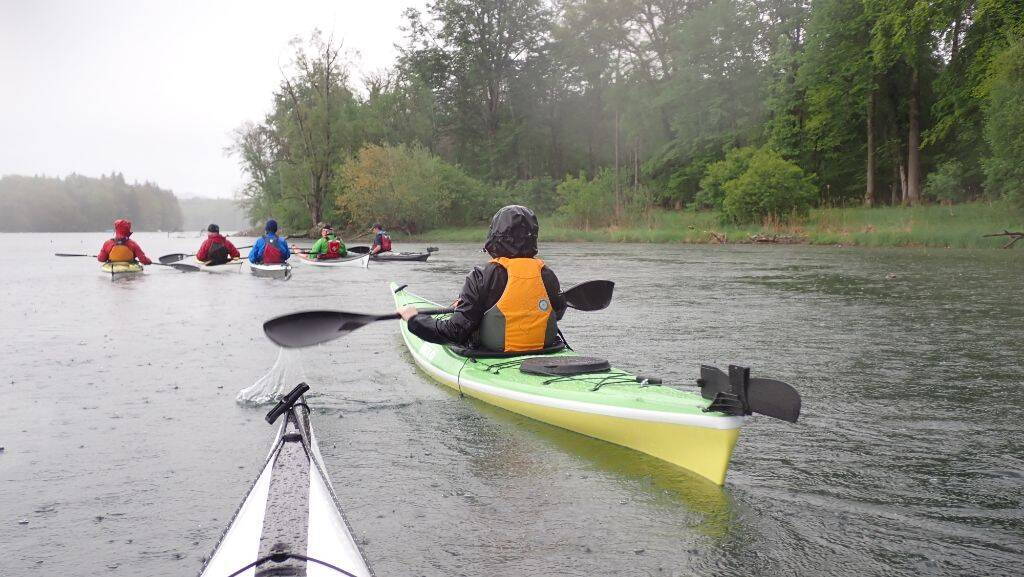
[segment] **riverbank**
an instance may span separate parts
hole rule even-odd
[[[658,210],[627,225],[585,229],[573,226],[562,216],[541,217],[541,241],[587,242],[696,243],[745,243],[764,242],[803,244],[883,247],[1000,248],[1007,242],[1005,237],[983,238],[987,234],[1024,230],[1024,214],[1005,202],[976,202],[950,206],[935,205],[868,208],[863,207],[814,209],[802,222],[791,224],[766,223],[746,226],[722,225],[716,212],[672,211]],[[423,242],[476,242],[486,236],[487,226],[440,229],[413,236],[395,235],[399,240]]]

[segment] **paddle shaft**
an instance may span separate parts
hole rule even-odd
[[[400,312],[381,315],[325,310],[312,310],[284,315],[266,321],[263,326],[265,335],[278,345],[288,348],[299,348],[324,343],[338,338],[369,324],[380,321],[401,319]],[[567,301],[572,302],[574,308],[587,311],[600,310],[608,305],[614,285],[611,281],[587,281],[571,288],[563,293]],[[417,309],[417,314],[435,315],[455,313],[455,308]],[[404,289],[405,284],[394,292]]]
[[[162,264],[170,264],[173,262],[177,262],[184,259],[189,257],[196,256],[195,252],[191,254],[177,253],[171,253],[173,254],[164,255],[159,258]],[[253,248],[252,245],[247,245],[245,246],[236,247],[236,250]]]
[[[172,263],[168,264],[157,262],[152,262],[151,265],[162,266],[168,266],[184,272],[196,272],[200,270],[199,267],[193,266],[194,265]],[[62,253],[55,253],[55,256],[62,257],[83,257],[96,258],[97,255]]]
[[[429,316],[454,313],[457,310],[454,308],[435,308],[431,309],[418,309],[418,314],[428,315]],[[376,320],[393,320],[401,318],[401,314],[395,313],[377,316]]]
[[[579,310],[591,310],[586,308],[577,308],[571,303],[578,298],[582,298],[591,288],[597,286],[603,288],[612,284],[607,281],[587,281],[574,286],[561,294],[566,298],[567,306]],[[457,309],[451,308],[442,308],[438,309],[424,309],[419,311],[419,314],[435,315],[452,313]],[[400,318],[400,314],[395,313],[391,314],[374,316],[378,320],[391,320]]]
[[[611,287],[614,285],[608,281],[587,281],[574,286],[561,294],[566,300],[567,306],[579,310],[594,310],[583,306],[578,307],[573,305],[573,301],[580,300],[587,301],[590,294],[588,293],[596,288],[603,292],[607,286],[608,293],[606,297],[610,300]],[[444,308],[440,309],[422,309],[419,314],[435,315],[440,314],[449,314],[454,312],[455,308]],[[401,317],[397,314],[391,314],[387,315],[380,315],[378,320],[389,320]],[[578,305],[584,305],[589,303],[579,301]]]

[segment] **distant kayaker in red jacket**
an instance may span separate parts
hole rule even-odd
[[[233,259],[240,258],[240,254],[236,247],[225,237],[220,234],[219,226],[211,223],[208,227],[208,236],[204,241],[196,254],[196,259],[211,265],[217,265],[226,263]]]
[[[115,237],[106,241],[97,256],[98,262],[129,262],[138,261],[145,265],[149,265],[153,262],[146,256],[139,245],[129,238],[132,233],[130,220],[119,219],[114,222]]]

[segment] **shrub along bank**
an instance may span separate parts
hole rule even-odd
[[[939,205],[922,205],[910,207],[852,208],[811,208],[806,217],[792,220],[787,224],[767,218],[756,224],[723,224],[722,215],[715,211],[652,211],[643,216],[626,218],[629,224],[585,228],[578,226],[563,213],[541,218],[541,241],[561,241],[681,243],[745,243],[771,241],[782,243],[883,247],[1000,248],[1006,239],[982,237],[1006,229],[1018,231],[1024,229],[1024,214],[1005,202],[976,202],[949,206]],[[481,242],[487,232],[486,226],[438,229],[422,235],[399,237],[401,241],[425,241]]]

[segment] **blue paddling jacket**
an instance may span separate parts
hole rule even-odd
[[[248,254],[248,258],[251,263],[260,264],[263,262],[263,257],[266,247],[268,238],[277,241],[275,244],[280,252],[281,263],[285,261],[290,257],[290,249],[286,241],[280,238],[275,234],[270,233],[258,239]]]

